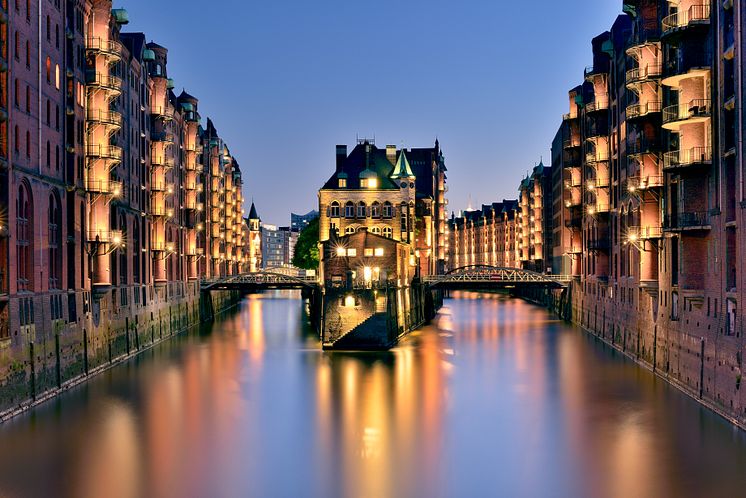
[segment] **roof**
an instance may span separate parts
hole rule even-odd
[[[394,165],[387,159],[386,151],[366,142],[356,146],[345,159],[341,166],[341,170],[334,173],[323,186],[321,190],[334,190],[339,189],[338,179],[340,174],[348,175],[347,189],[360,189],[360,183],[361,173],[368,170],[363,177],[378,178],[378,190],[399,190],[398,185],[394,183],[390,177],[394,169]],[[368,147],[370,152],[365,152]]]
[[[252,201],[250,209],[249,218],[250,219],[254,219],[259,220],[260,218],[257,212],[254,202]]]
[[[397,163],[391,176],[392,178],[396,179],[404,177],[404,178],[413,177],[415,176],[412,171],[408,160],[406,156],[405,150],[401,150]]]

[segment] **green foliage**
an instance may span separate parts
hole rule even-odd
[[[295,267],[308,270],[318,270],[319,264],[319,252],[318,248],[319,234],[319,217],[309,222],[301,232],[295,247],[292,263]]]

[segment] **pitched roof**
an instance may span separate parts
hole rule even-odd
[[[397,162],[391,177],[396,179],[404,177],[404,178],[411,177],[415,176],[412,171],[404,150],[402,150],[399,155]]]
[[[254,219],[258,220],[260,219],[256,209],[254,203],[253,200],[250,209],[249,218],[247,219]]]
[[[379,149],[372,144],[364,143],[356,146],[347,157],[341,166],[341,170],[334,173],[327,181],[322,188],[322,190],[330,190],[339,189],[338,182],[339,177],[345,178],[339,174],[347,175],[347,189],[360,189],[360,183],[361,173],[368,169],[364,177],[374,177],[378,179],[378,190],[398,190],[399,188],[390,177],[395,167],[387,158],[385,150]],[[369,147],[369,152],[366,154],[366,147]]]

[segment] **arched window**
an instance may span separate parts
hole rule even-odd
[[[393,208],[392,204],[388,201],[386,201],[383,205],[383,217],[386,218],[392,218],[393,216]]]
[[[47,141],[46,148],[46,163],[47,167],[51,167],[51,145],[50,141]]]
[[[383,236],[389,238],[393,238],[393,229],[390,227],[386,226],[383,230]]]
[[[366,206],[365,202],[360,202],[358,203],[357,210],[357,218],[365,218],[366,216]]]
[[[345,228],[345,234],[347,235],[354,234],[356,230],[355,229],[354,227],[349,226]]]
[[[46,79],[47,83],[51,83],[51,59],[48,55],[45,61]]]
[[[26,157],[29,158],[31,157],[31,136],[29,131],[26,131]]]
[[[26,291],[33,291],[33,203],[30,189],[27,183],[23,182],[19,188],[16,209],[16,251],[17,261],[16,265],[17,273],[17,286],[19,292]]]
[[[61,226],[62,222],[61,211],[61,204],[57,192],[53,190],[49,195],[48,216],[48,234],[49,244],[48,256],[49,288],[51,290],[61,288],[62,277]]]
[[[376,218],[380,217],[381,210],[380,209],[380,204],[378,201],[374,201],[371,206],[371,216],[372,218]]]
[[[334,200],[331,204],[330,209],[330,217],[334,218],[338,218],[340,215],[340,206],[338,202]]]
[[[26,85],[26,112],[29,113],[31,112],[31,91],[30,86]]]
[[[372,227],[370,231],[372,231],[370,232],[377,235],[381,235],[381,228],[377,226],[376,227]]]
[[[345,205],[345,217],[348,218],[354,218],[355,212],[354,204],[352,201],[348,201]]]
[[[16,125],[14,128],[14,148],[16,152],[20,152],[20,144],[19,127]]]

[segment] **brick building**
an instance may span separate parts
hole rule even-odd
[[[199,278],[240,272],[248,268],[248,226],[244,223],[241,170],[209,119],[205,128],[201,126],[197,99],[184,92],[177,96],[168,73],[167,48],[146,41],[144,33],[126,33],[127,11],[113,8],[109,0],[2,2],[4,21],[0,24],[1,60],[8,68],[0,73],[0,238],[0,409],[28,394],[8,395],[9,378],[33,378],[40,392],[141,344],[139,334],[155,337],[153,330],[177,330],[195,321]]]

